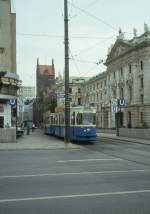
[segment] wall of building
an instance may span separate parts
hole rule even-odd
[[[14,128],[5,128],[1,129],[0,127],[0,143],[15,143],[16,141],[16,129]]]
[[[112,51],[108,55],[108,59],[106,60],[106,64],[107,68],[106,72],[100,74],[94,77],[87,81],[83,84],[82,101],[82,105],[87,104],[96,106],[97,111],[97,127],[102,128],[115,128],[116,124],[115,115],[116,114],[112,112],[111,108],[113,100],[123,98],[125,101],[125,106],[122,106],[121,110],[122,118],[122,127],[128,127],[129,123],[133,127],[150,127],[150,71],[150,30],[138,37],[134,36],[133,40],[125,40],[124,37],[120,37],[113,46]]]
[[[11,13],[11,4],[9,0],[5,1],[0,1],[0,47],[4,48],[4,52],[0,54],[0,70],[12,72],[16,72],[16,15]]]

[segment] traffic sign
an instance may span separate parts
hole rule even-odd
[[[11,106],[14,106],[16,103],[16,99],[10,99],[10,101],[9,101]]]
[[[116,99],[112,99],[111,106],[111,111],[114,113],[118,112],[118,100]]]
[[[121,98],[119,99],[118,100],[118,105],[121,106],[125,106],[125,99]]]

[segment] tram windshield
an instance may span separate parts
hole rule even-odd
[[[82,124],[85,125],[95,125],[95,114],[93,113],[83,113],[82,116]]]

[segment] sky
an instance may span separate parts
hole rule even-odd
[[[150,5],[150,0],[123,0],[125,1],[117,0],[68,0],[69,16],[69,32],[70,76],[91,77],[100,73],[106,70],[106,68],[103,63],[97,64],[97,62],[101,61],[105,62],[109,47],[115,43],[118,32],[120,26],[123,32],[125,32],[125,37],[130,40],[133,36],[133,28],[137,28],[138,36],[144,32],[144,22],[150,26],[150,15],[149,11]],[[60,72],[63,76],[64,66],[64,0],[12,0],[12,11],[16,13],[17,37],[17,72],[19,75],[25,86],[35,86],[35,77],[37,57],[39,58],[39,64],[51,64],[52,58],[54,59],[56,73],[56,77]]]

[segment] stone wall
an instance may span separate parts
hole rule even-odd
[[[119,131],[119,136],[123,137],[134,138],[141,139],[150,140],[150,129],[142,129],[126,128],[120,128]]]
[[[0,128],[0,143],[15,143],[16,141],[16,128]]]

